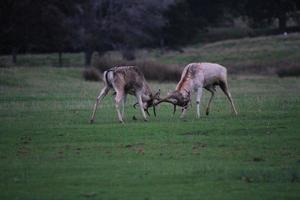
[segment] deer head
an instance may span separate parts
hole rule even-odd
[[[155,117],[156,115],[156,111],[155,107],[157,103],[157,102],[161,100],[160,95],[160,89],[153,95],[154,94],[150,94],[149,98],[150,97],[146,102],[145,100],[143,107],[144,105],[144,109],[145,111],[148,115],[149,117],[150,115],[150,114],[148,110],[151,107],[153,107],[153,112]],[[132,106],[135,108],[137,107],[135,106],[139,103],[136,103]]]
[[[163,102],[165,102],[173,104],[174,108],[173,113],[174,115],[176,111],[176,106],[185,107],[188,105],[191,100],[190,93],[189,91],[186,91],[188,95],[186,96],[182,95],[184,94],[176,90],[170,93],[164,98],[160,99],[155,105],[155,106]]]

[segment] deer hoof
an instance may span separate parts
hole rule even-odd
[[[94,120],[92,118],[90,121],[90,124],[93,124],[94,122]]]

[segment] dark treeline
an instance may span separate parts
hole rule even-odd
[[[13,62],[17,62],[17,53],[50,52],[57,52],[61,63],[61,53],[85,51],[85,64],[90,65],[92,52],[97,51],[100,55],[110,50],[119,50],[125,59],[130,60],[135,59],[134,50],[142,47],[165,48],[178,48],[191,42],[199,32],[204,31],[208,28],[228,24],[237,17],[242,17],[253,28],[265,27],[278,21],[278,30],[284,32],[288,28],[287,23],[290,18],[299,19],[300,0],[270,0],[266,1],[256,0],[152,0],[42,0],[2,0],[0,8],[0,54],[12,54]]]

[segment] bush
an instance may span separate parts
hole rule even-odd
[[[8,68],[8,64],[4,62],[3,63],[0,59],[0,68]]]
[[[179,66],[173,65],[162,64],[154,61],[152,60],[138,60],[130,61],[124,60],[119,56],[116,55],[112,56],[105,56],[105,55],[101,57],[96,53],[94,53],[92,57],[92,66],[102,72],[112,67],[119,66],[135,66],[139,67],[144,74],[144,75],[147,80],[166,81],[175,81],[177,82],[180,78],[181,70]],[[85,80],[89,80],[91,79],[87,79]]]
[[[83,76],[85,80],[92,81],[97,81],[101,80],[102,75],[101,74],[98,69],[97,69],[93,67],[89,68],[85,68],[82,72],[82,76]]]
[[[134,63],[133,64],[133,65],[138,66],[144,74],[145,78],[148,80],[167,81],[175,81],[175,82],[179,81],[181,73],[179,66],[172,65],[168,65],[159,63],[152,61],[138,61]]]
[[[299,67],[295,67],[283,68],[277,70],[277,75],[280,77],[287,77],[296,76],[294,77],[300,76],[300,65]]]
[[[111,56],[105,55],[100,57],[98,53],[96,52],[94,52],[91,59],[91,66],[99,70],[103,73],[106,70],[112,67],[116,66],[129,65],[129,61],[125,61],[120,58],[121,57],[115,56]]]
[[[11,61],[7,61],[9,60],[3,56],[1,57],[0,58],[0,68],[7,68],[12,66],[12,62]]]

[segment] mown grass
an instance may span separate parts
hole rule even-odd
[[[82,81],[79,68],[22,68],[2,68],[0,75],[0,199],[213,199],[299,199],[300,173],[299,123],[300,111],[300,79],[294,78],[283,79],[259,76],[231,76],[230,83],[231,91],[239,113],[237,117],[230,115],[230,106],[219,89],[210,116],[202,116],[200,120],[195,118],[195,105],[191,108],[185,120],[179,120],[179,113],[172,118],[172,106],[162,105],[158,110],[157,118],[151,117],[148,122],[143,122],[138,111],[133,109],[134,98],[130,98],[126,108],[126,125],[118,124],[111,96],[107,96],[98,112],[95,124],[88,123],[95,98],[102,84]],[[175,83],[164,83],[150,82],[154,90],[161,88],[163,95],[175,87]],[[204,93],[202,112],[209,95]],[[137,121],[132,119],[133,114],[137,117]]]

